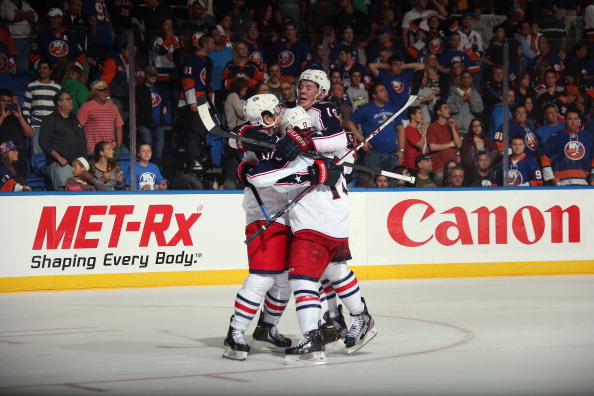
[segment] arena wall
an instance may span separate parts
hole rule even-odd
[[[60,193],[2,193],[2,213],[0,269],[0,292],[104,288],[236,284],[248,274],[241,192],[169,192]],[[504,276],[594,273],[594,188],[499,188],[495,189],[446,189],[354,190],[349,193],[352,260],[350,264],[360,280],[407,278]]]

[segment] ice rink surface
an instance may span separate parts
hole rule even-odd
[[[487,395],[594,395],[594,276],[545,276],[373,281],[361,282],[361,288],[378,330],[378,336],[356,354],[350,356],[339,354],[328,355],[328,364],[324,366],[286,366],[281,355],[253,352],[244,363],[222,359],[223,343],[238,286],[179,287],[0,294],[0,395],[92,395],[96,394],[181,395]],[[295,341],[300,339],[294,308],[291,302],[279,325],[279,329]]]

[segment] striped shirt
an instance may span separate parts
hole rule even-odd
[[[110,101],[103,105],[99,104],[94,100],[90,100],[81,106],[78,112],[77,116],[81,124],[85,130],[85,135],[89,152],[93,151],[96,144],[101,141],[106,141],[111,143],[112,147],[116,147],[115,132],[115,127],[121,127],[124,123],[116,106]]]
[[[61,86],[53,81],[47,84],[39,82],[39,79],[30,83],[27,87],[24,97],[24,101],[22,109],[22,113],[25,118],[32,127],[36,127],[40,126],[43,117],[51,113],[56,109],[53,102],[54,96],[60,91]]]

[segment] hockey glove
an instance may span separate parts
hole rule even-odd
[[[250,126],[245,127],[241,128],[236,132],[240,136],[245,137],[266,144],[261,145],[254,143],[237,140],[237,146],[240,151],[244,152],[251,151],[257,153],[267,153],[273,150],[271,147],[263,147],[267,144],[275,144],[277,140],[276,136],[267,133]]]
[[[297,129],[292,128],[287,131],[284,137],[281,138],[276,145],[274,157],[279,160],[294,161],[300,153],[316,149],[315,145],[310,136],[303,134]]]
[[[335,164],[332,160],[328,159],[329,160],[315,160],[313,165],[308,167],[308,173],[312,184],[317,184],[315,185],[323,184],[329,186],[335,186],[337,182],[338,182],[343,171],[343,166]]]
[[[252,169],[257,165],[255,162],[251,161],[242,161],[238,166],[236,170],[236,176],[238,180],[245,184],[248,184],[247,179],[247,175],[250,171]]]

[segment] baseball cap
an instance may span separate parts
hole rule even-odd
[[[378,35],[386,33],[391,33],[392,31],[392,30],[389,26],[385,26],[385,25],[378,28],[377,33]]]
[[[418,165],[420,161],[425,160],[432,160],[433,156],[429,154],[422,154],[416,157],[415,164]]]
[[[158,73],[156,67],[154,66],[148,65],[144,70],[145,74],[148,75],[158,75]]]
[[[96,90],[103,90],[108,88],[108,86],[106,82],[102,80],[96,80],[98,81],[94,81],[90,86],[91,91]]]
[[[473,13],[471,11],[467,10],[463,12],[462,13],[462,17],[468,17],[473,18],[475,17]]]
[[[582,98],[579,92],[579,90],[577,86],[573,85],[568,85],[570,86],[566,86],[565,91],[568,94],[576,96],[576,97],[581,99]]]
[[[258,26],[256,22],[252,21],[251,21],[247,23],[246,28],[247,29],[248,29],[252,26],[256,26],[256,27]]]
[[[0,144],[0,153],[2,154],[9,151],[20,148],[22,146],[15,146],[13,142],[9,140],[1,143]]]
[[[46,16],[50,17],[63,16],[63,13],[61,9],[57,8],[52,8],[47,12]]]

